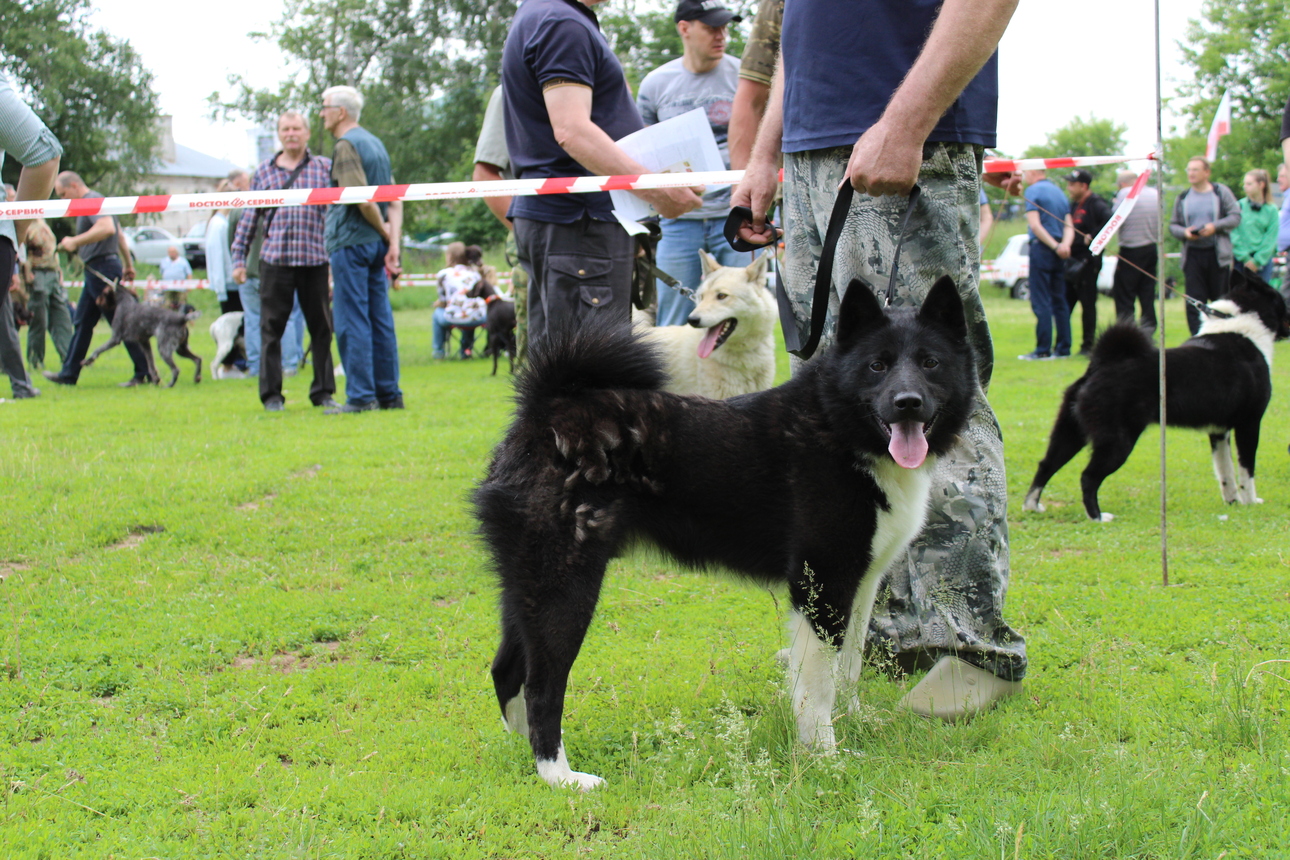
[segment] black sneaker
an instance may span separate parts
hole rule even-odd
[[[280,412],[285,410],[284,398],[275,396],[266,400],[263,405],[266,412]]]
[[[405,409],[404,401],[401,395],[390,400],[379,401],[379,408],[382,410],[386,410],[395,409],[400,410]]]
[[[325,409],[331,409],[339,407],[340,404],[335,400],[333,396],[328,395],[323,401],[313,405],[316,407]]]
[[[28,399],[38,397],[41,393],[40,389],[29,386],[14,388],[13,393],[13,399]]]
[[[48,380],[57,384],[67,386],[75,386],[77,382],[68,379],[53,371],[45,370],[41,374]]]
[[[1021,360],[1031,361],[1048,360],[1052,357],[1049,353],[1041,353],[1037,351],[1017,356]]]

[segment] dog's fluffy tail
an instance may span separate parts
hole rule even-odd
[[[1094,346],[1089,366],[1117,363],[1133,359],[1148,358],[1155,355],[1157,351],[1148,334],[1136,325],[1129,322],[1121,322],[1110,327],[1101,335]]]
[[[528,366],[517,383],[519,399],[524,404],[555,397],[575,395],[584,391],[615,388],[619,389],[660,390],[667,380],[661,359],[653,346],[638,338],[626,323],[610,324],[594,317],[581,325],[562,327],[531,345]]]

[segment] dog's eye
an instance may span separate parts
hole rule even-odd
[[[869,366],[870,370],[876,373],[881,373],[887,371],[887,364],[880,360],[874,360]]]
[[[719,292],[716,297],[719,300],[725,300],[729,295],[723,292]]]
[[[939,361],[935,358],[928,357],[923,361],[923,365],[924,369],[933,369],[939,366]]]

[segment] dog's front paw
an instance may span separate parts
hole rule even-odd
[[[81,361],[81,366],[86,367],[90,366],[94,363],[94,359],[90,358],[86,358]]]
[[[1039,500],[1039,492],[1032,490],[1026,497],[1023,503],[1023,511],[1044,513],[1046,508]]]
[[[1102,512],[1099,517],[1094,519],[1094,521],[1101,522],[1110,522],[1115,519],[1115,515],[1108,512]]]

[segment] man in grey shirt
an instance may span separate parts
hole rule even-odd
[[[1171,234],[1182,240],[1182,260],[1187,296],[1206,303],[1216,300],[1228,291],[1228,276],[1234,260],[1231,232],[1240,223],[1241,217],[1239,206],[1233,193],[1225,185],[1210,182],[1210,162],[1199,156],[1189,160],[1186,171],[1190,187],[1182,192],[1175,202],[1170,227]],[[1200,312],[1192,303],[1188,303],[1186,314],[1190,332],[1194,336],[1200,329]]]
[[[1157,248],[1160,236],[1159,223],[1159,200],[1157,190],[1149,184],[1140,189],[1137,205],[1126,218],[1119,231],[1119,258],[1113,278],[1112,295],[1115,305],[1117,319],[1133,321],[1136,301],[1140,307],[1140,325],[1145,330],[1154,331],[1157,324],[1155,301],[1155,283],[1158,261]],[[1125,170],[1117,174],[1119,188],[1112,205],[1113,210],[1119,207],[1138,177],[1134,172]]]
[[[135,274],[128,246],[115,215],[77,216],[74,235],[63,237],[59,247],[68,254],[76,253],[85,265],[85,282],[74,316],[75,329],[67,359],[58,373],[44,371],[45,378],[62,385],[74,385],[78,382],[82,361],[87,354],[97,322],[104,316],[111,322],[114,313],[101,311],[96,301],[109,284],[120,279],[132,279]],[[63,171],[56,179],[55,190],[62,199],[103,198],[103,194],[90,190],[79,175],[71,171]],[[133,362],[135,374],[120,387],[132,387],[150,381],[146,356],[137,344],[125,343],[126,348]]]
[[[7,151],[23,165],[15,191],[15,200],[34,200],[47,199],[58,169],[62,149],[60,143],[33,111],[18,97],[6,75],[0,73],[0,167],[4,162]],[[40,391],[32,386],[23,364],[17,331],[9,298],[9,286],[14,273],[17,249],[25,237],[29,221],[0,220],[0,295],[0,362],[10,378],[14,399],[23,399],[38,396]]]
[[[698,109],[704,109],[727,169],[729,164],[727,133],[740,67],[739,59],[726,54],[727,26],[742,19],[712,0],[681,0],[674,15],[684,47],[684,55],[650,72],[641,83],[636,102],[646,126]],[[675,219],[663,219],[656,260],[658,267],[678,280],[685,288],[696,289],[702,277],[699,249],[709,251],[722,265],[747,265],[754,257],[733,250],[723,237],[723,228],[730,206],[730,188],[722,187],[705,192],[702,206]],[[658,305],[656,325],[684,325],[695,308],[693,302],[660,280],[657,285]]]

